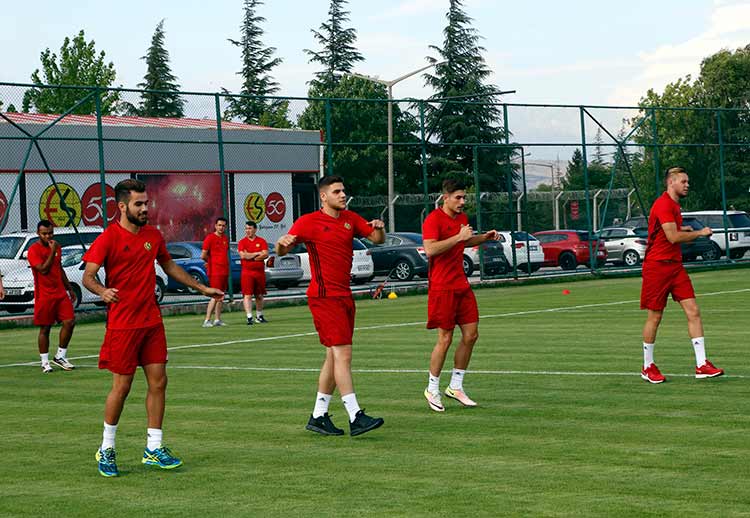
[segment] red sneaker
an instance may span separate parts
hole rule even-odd
[[[666,378],[662,375],[657,366],[653,362],[650,365],[642,370],[641,375],[642,379],[652,384],[656,384],[664,382]]]
[[[706,360],[706,361],[702,366],[696,367],[695,374],[696,379],[710,378],[720,376],[724,374],[724,370],[715,367],[710,361]]]

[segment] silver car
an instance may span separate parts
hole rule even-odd
[[[603,241],[608,253],[607,257],[607,261],[622,263],[627,266],[637,266],[643,259],[645,255],[647,244],[647,230],[643,228],[610,227],[600,230],[599,239]]]

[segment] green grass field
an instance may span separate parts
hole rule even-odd
[[[121,478],[106,479],[97,474],[94,454],[101,440],[102,407],[111,376],[95,367],[104,324],[78,325],[69,353],[79,369],[43,376],[36,365],[6,366],[36,360],[36,329],[0,330],[0,437],[0,515],[7,516],[186,516],[479,516],[530,515],[535,516],[750,515],[750,444],[750,366],[747,360],[750,319],[750,278],[746,270],[702,272],[693,277],[706,328],[708,357],[729,374],[721,379],[693,379],[694,358],[682,312],[670,301],[657,343],[656,360],[669,382],[653,386],[640,380],[642,312],[638,309],[640,278],[476,290],[481,316],[479,341],[464,386],[481,407],[466,410],[448,400],[445,414],[430,412],[422,395],[435,332],[425,330],[426,296],[359,302],[354,357],[356,393],[369,414],[386,418],[383,428],[359,437],[321,437],[303,429],[312,408],[322,351],[305,306],[268,309],[269,325],[246,328],[242,312],[226,314],[230,328],[201,330],[201,316],[172,317],[165,320],[171,350],[165,441],[186,463],[176,471],[162,471],[139,464],[145,442],[144,379],[139,373],[119,425],[117,447]],[[346,415],[337,393],[331,407],[335,423],[348,430]],[[448,385],[452,358],[442,376],[441,387]]]

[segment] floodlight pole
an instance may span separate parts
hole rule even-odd
[[[392,111],[393,97],[392,90],[394,85],[408,78],[432,67],[445,63],[446,62],[436,62],[410,72],[395,79],[390,81],[382,80],[376,77],[362,74],[350,73],[351,76],[371,81],[386,86],[388,98],[387,113],[388,120],[387,131],[387,165],[388,171],[387,175],[388,191],[388,232],[395,232],[395,215],[394,204],[395,200],[393,146],[393,118]]]

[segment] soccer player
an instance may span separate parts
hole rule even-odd
[[[255,297],[256,305],[256,323],[267,323],[268,321],[264,318],[263,311],[264,296],[266,291],[265,266],[264,262],[268,255],[268,245],[266,240],[257,235],[257,224],[253,221],[247,221],[245,225],[245,237],[238,242],[238,251],[241,258],[241,287],[243,295],[243,304],[246,311],[247,325],[253,325],[252,310],[252,298]]]
[[[655,201],[650,211],[648,223],[648,241],[642,271],[641,309],[649,310],[643,333],[644,362],[641,376],[645,381],[656,384],[664,382],[665,378],[654,363],[654,346],[658,328],[663,316],[663,312],[669,295],[681,306],[687,318],[689,332],[694,350],[696,363],[695,377],[700,379],[719,376],[725,373],[706,359],[703,325],[691,281],[682,263],[681,243],[690,242],[701,236],[709,236],[713,233],[708,226],[696,232],[689,226],[683,226],[679,200],[687,196],[689,189],[689,177],[682,167],[672,167],[667,170],[665,176],[666,191]]]
[[[210,286],[225,292],[228,287],[228,278],[230,271],[228,252],[229,248],[229,242],[226,232],[228,225],[227,218],[220,217],[215,220],[215,231],[206,237],[202,247],[201,258],[206,264],[206,270]],[[206,316],[202,327],[207,328],[226,325],[221,319],[223,300],[213,298],[208,302]],[[215,320],[211,322],[211,313],[215,313]]]
[[[167,469],[179,467],[183,463],[163,443],[162,423],[165,409],[167,348],[164,327],[154,292],[156,279],[154,261],[158,262],[170,277],[210,297],[223,298],[222,290],[207,287],[197,282],[171,259],[160,231],[148,224],[148,199],[143,181],[128,179],[118,183],[115,188],[115,197],[120,213],[119,221],[112,223],[94,242],[84,256],[86,263],[83,280],[84,286],[101,297],[108,307],[106,330],[99,357],[99,368],[112,371],[112,386],[105,403],[103,441],[96,454],[99,473],[106,477],[119,476],[115,452],[115,439],[118,423],[138,365],[142,367],[147,383],[146,407],[147,415],[147,442],[141,463]],[[102,285],[96,274],[103,265],[106,271],[106,285]]]
[[[348,413],[351,435],[356,436],[378,428],[384,423],[383,419],[369,417],[359,406],[354,390],[351,371],[352,341],[355,316],[355,307],[350,288],[350,276],[353,253],[353,237],[365,237],[375,243],[383,243],[385,238],[384,223],[376,219],[367,222],[357,214],[346,209],[346,195],[343,180],[340,176],[326,176],[318,182],[321,210],[301,216],[293,225],[288,234],[281,237],[276,244],[276,253],[280,256],[286,255],[297,242],[305,242],[310,258],[312,277],[307,292],[308,304],[321,344],[326,347],[326,356],[319,375],[318,390],[313,412],[305,428],[324,435],[343,435],[344,431],[336,427],[331,420],[328,410],[334,389],[338,387],[344,406]]]
[[[74,365],[67,360],[67,349],[72,336],[75,324],[75,318],[72,300],[75,300],[75,295],[61,264],[61,248],[54,238],[54,224],[47,220],[41,220],[37,226],[38,241],[29,247],[27,256],[34,278],[34,324],[39,327],[38,348],[41,359],[41,368],[43,373],[53,372],[49,359],[49,339],[52,325],[58,322],[62,322],[57,352],[51,362],[66,371],[74,370]]]
[[[442,403],[439,385],[440,376],[456,325],[461,329],[461,340],[454,356],[454,366],[450,383],[444,394],[467,407],[474,407],[478,404],[467,396],[463,388],[463,379],[478,337],[478,312],[477,303],[463,270],[463,251],[465,247],[477,245],[489,240],[498,240],[498,231],[492,230],[480,235],[474,235],[466,215],[463,211],[466,200],[465,186],[459,180],[447,179],[442,184],[443,206],[432,211],[423,223],[423,243],[429,262],[428,305],[428,329],[438,328],[438,340],[431,354],[428,384],[424,394],[430,408],[441,413],[446,409]]]

